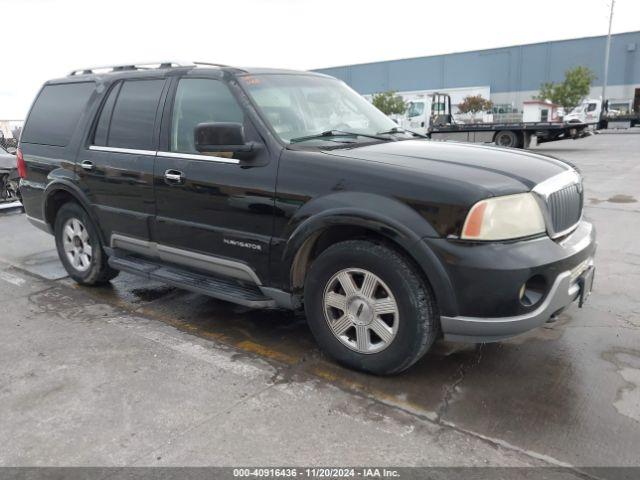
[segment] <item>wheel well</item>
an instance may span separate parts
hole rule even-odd
[[[74,202],[79,203],[74,195],[65,190],[60,189],[52,193],[47,200],[44,214],[46,223],[52,227],[54,226],[56,217],[58,212],[63,205],[69,202]]]
[[[299,249],[294,259],[291,271],[291,284],[294,292],[299,292],[302,288],[307,274],[313,262],[324,250],[337,243],[348,240],[364,240],[373,241],[384,244],[402,254],[408,261],[412,262],[429,287],[430,283],[426,275],[418,265],[414,258],[400,245],[387,237],[377,232],[364,227],[339,225],[327,228],[310,236]]]

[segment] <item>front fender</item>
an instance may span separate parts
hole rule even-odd
[[[293,259],[297,251],[310,236],[330,226],[341,225],[360,226],[377,232],[403,245],[407,246],[424,237],[438,237],[437,233],[429,223],[413,209],[398,200],[374,194],[357,192],[336,192],[328,195],[313,199],[306,203],[293,214],[283,234],[287,241],[282,260]]]
[[[455,311],[455,300],[451,283],[445,270],[438,259],[422,239],[426,237],[439,237],[434,228],[416,211],[398,200],[373,194],[352,192],[339,192],[312,200],[300,208],[290,220],[286,244],[280,259],[283,269],[291,275],[297,254],[308,240],[312,239],[328,228],[339,226],[361,227],[385,237],[405,251],[420,267],[432,286],[439,305],[446,311]]]

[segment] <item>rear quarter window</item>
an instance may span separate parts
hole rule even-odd
[[[21,137],[21,142],[64,147],[70,142],[71,138],[77,127],[81,116],[95,88],[95,84],[91,82],[50,85],[44,86],[33,105]]]

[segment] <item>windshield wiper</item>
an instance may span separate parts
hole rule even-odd
[[[375,134],[377,135],[394,134],[399,133],[403,133],[405,132],[421,138],[428,138],[427,136],[407,129],[405,128],[394,127],[386,131],[378,132]]]
[[[320,139],[324,137],[345,137],[349,136],[370,138],[385,141],[389,141],[389,138],[379,136],[354,132],[350,132],[339,130],[328,130],[317,134],[311,135],[294,138],[290,140],[292,144],[314,139]]]

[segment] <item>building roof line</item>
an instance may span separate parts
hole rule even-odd
[[[532,46],[553,44],[601,38],[606,39],[607,35],[594,35],[588,36],[555,40],[551,40],[521,44],[517,44],[498,47],[493,47],[482,49],[467,50],[451,52],[446,53],[429,55],[410,57],[405,57],[378,61],[339,65],[324,67],[312,68],[311,71],[323,71],[333,69],[374,65],[412,60],[418,60],[430,58],[435,58],[455,55],[496,51]],[[617,37],[632,34],[640,34],[640,30],[633,31],[619,32],[611,35]]]

